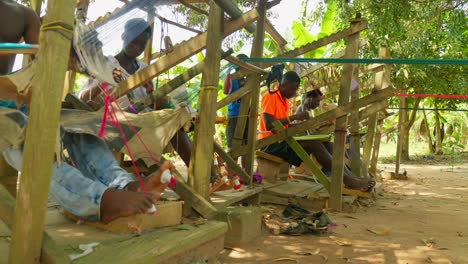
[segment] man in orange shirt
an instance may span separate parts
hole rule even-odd
[[[300,78],[297,73],[292,70],[284,74],[281,84],[278,90],[274,93],[266,92],[262,97],[261,106],[260,133],[257,139],[261,139],[272,135],[273,121],[278,120],[287,128],[292,121],[302,121],[309,118],[308,112],[302,112],[289,116],[289,99],[295,97],[300,83]],[[304,148],[306,152],[315,156],[317,160],[322,166],[324,171],[331,171],[331,167],[333,156],[325,146],[320,141],[300,141],[299,144]],[[297,155],[284,140],[267,146],[261,150],[263,151],[282,158],[292,165],[299,166],[302,160]],[[349,188],[364,191],[368,191],[375,183],[372,178],[368,177],[364,178],[356,177],[346,168],[344,168],[344,184]]]

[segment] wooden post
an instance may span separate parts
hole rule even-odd
[[[377,119],[377,113],[373,113],[369,118],[368,122],[368,126],[366,136],[366,141],[364,146],[363,159],[363,163],[366,169],[368,169],[370,165],[370,160],[373,147],[375,144],[374,139],[375,141],[375,135]],[[383,84],[388,85],[388,81],[384,81],[384,77],[386,69],[384,66],[381,71],[377,72],[375,75],[374,85],[374,89],[379,90],[384,88]],[[380,47],[379,52],[379,58],[387,58],[387,51],[385,47]]]
[[[350,141],[349,148],[350,152],[354,154],[349,157],[351,162],[351,170],[354,175],[358,177],[362,176],[361,170],[359,158],[360,158],[360,136],[359,132],[360,128],[359,123],[359,108],[351,112],[350,119],[350,129],[349,127],[350,135]],[[358,84],[351,92],[351,102],[356,102],[359,98],[360,88]],[[359,72],[357,67],[353,70],[353,75],[352,79],[358,83],[359,83]]]
[[[341,212],[342,204],[342,196],[343,174],[344,163],[345,145],[347,122],[347,115],[336,119],[335,132],[335,138],[333,152],[332,170],[330,192],[330,207]],[[353,76],[353,72],[356,65],[354,64],[345,64],[343,67],[343,72],[341,80],[339,99],[338,106],[342,106],[349,103],[351,81]],[[359,32],[349,36],[347,39],[347,44],[345,54],[345,58],[355,58],[358,56]],[[351,25],[352,28],[360,23],[355,21]]]
[[[380,146],[381,140],[382,135],[383,123],[384,118],[377,118],[377,124],[376,131],[370,164],[369,170],[369,174],[374,177],[376,176],[377,168],[377,164]],[[391,72],[391,64],[386,64],[383,68],[382,72],[379,72],[376,77],[379,77],[380,81],[378,84],[379,89],[387,88],[390,84]],[[390,58],[390,54],[385,46],[381,46],[379,50],[379,57],[384,58]]]
[[[401,159],[402,147],[403,141],[402,143],[403,131],[404,125],[406,121],[406,110],[402,109],[406,106],[406,97],[400,97],[399,108],[400,108],[398,116],[398,132],[397,141],[396,160],[395,175],[399,175],[400,161]],[[400,92],[405,94],[406,90],[406,89],[401,87]]]
[[[378,113],[379,119],[377,122],[376,132],[375,135],[374,146],[372,152],[371,160],[369,170],[368,172],[370,176],[375,178],[377,174],[377,164],[380,146],[382,134],[383,124],[384,118],[380,118],[381,113]]]
[[[64,87],[62,95],[62,99],[63,101],[68,93],[69,93],[73,94],[74,85],[76,77],[76,72],[71,70],[70,70],[66,72],[65,78]]]
[[[147,21],[150,26],[152,30],[151,38],[148,41],[145,48],[144,52],[144,56],[143,61],[147,64],[149,65],[151,63],[152,53],[152,49],[154,34],[154,27],[155,11],[153,6],[149,6],[148,9],[148,19]]]
[[[213,155],[213,139],[215,131],[216,106],[218,89],[219,75],[219,69],[221,53],[222,28],[223,22],[223,14],[220,7],[214,1],[210,1],[210,13],[208,25],[207,45],[205,62],[198,102],[199,112],[195,127],[194,141],[189,170],[189,180],[192,181],[194,189],[203,197],[208,197],[211,167]]]
[[[249,176],[253,174],[254,158],[256,138],[258,129],[257,127],[258,111],[260,92],[260,87],[261,75],[257,73],[258,74],[251,74],[246,83],[246,88],[251,89],[250,98],[250,103],[248,135],[247,147],[248,151],[246,157],[245,155],[246,172]],[[265,30],[266,12],[266,0],[260,0],[257,9],[259,13],[253,46],[252,48],[251,57],[262,57],[263,53],[263,47]],[[253,176],[251,179],[251,185],[253,181]]]
[[[41,248],[49,188],[57,141],[59,129],[59,119],[61,98],[71,43],[71,34],[69,39],[54,31],[43,31],[40,36],[41,47],[37,55],[38,72],[33,76],[32,97],[30,108],[29,122],[27,126],[19,191],[17,197],[9,259],[9,263],[39,263]],[[73,23],[74,0],[49,0],[44,24],[60,21],[72,27]]]

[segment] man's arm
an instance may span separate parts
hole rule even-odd
[[[230,94],[231,90],[231,74],[227,74],[224,80],[223,85],[223,93],[226,95]]]
[[[38,16],[35,12],[35,11],[29,8],[25,8],[25,17],[26,21],[25,25],[25,30],[23,34],[25,42],[25,43],[32,44],[39,44],[40,20]]]
[[[300,120],[305,120],[309,118],[309,114],[306,112],[302,112],[294,115],[292,115],[286,118],[276,119],[271,114],[265,113],[262,114],[262,117],[265,124],[266,129],[270,131],[273,129],[273,121],[277,120],[281,122],[283,125],[287,125],[291,123],[290,122],[297,120],[302,121]]]

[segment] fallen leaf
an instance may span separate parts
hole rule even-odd
[[[390,230],[379,230],[368,228],[367,227],[367,231],[368,231],[374,234],[381,236],[386,236],[390,234]]]
[[[320,252],[320,248],[317,248],[315,251],[311,252],[300,252],[296,254],[300,255],[318,255]]]
[[[344,246],[352,246],[352,243],[346,240],[339,238],[338,238],[334,236],[330,236],[329,238],[333,240],[337,245]]]
[[[430,239],[421,239],[421,240],[427,247],[432,248],[434,247],[434,244],[436,244],[435,240],[432,238],[428,238]]]
[[[359,219],[355,217],[350,215],[344,215],[344,217],[354,219]]]
[[[289,258],[279,258],[274,260],[275,262],[282,261],[292,261],[298,263],[299,263],[299,261],[295,259]]]
[[[326,263],[328,260],[328,256],[324,254],[320,254],[320,258],[321,256],[323,260],[323,263]]]

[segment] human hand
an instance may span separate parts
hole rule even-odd
[[[154,90],[154,86],[152,82],[150,81],[147,82],[142,84],[142,85],[146,90],[147,94],[151,94]]]
[[[295,120],[300,120],[298,121],[309,119],[309,117],[310,117],[308,112],[301,112],[293,116],[294,121]]]
[[[114,68],[112,72],[112,75],[115,82],[119,83],[124,80],[123,74],[121,69],[119,68]]]

